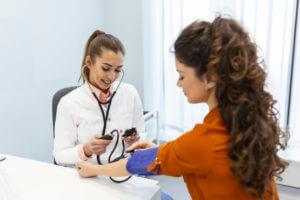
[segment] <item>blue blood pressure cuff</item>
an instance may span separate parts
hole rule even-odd
[[[158,149],[160,147],[154,147],[156,148],[145,149],[147,150],[135,151],[133,154],[129,159],[126,165],[126,168],[128,172],[132,174],[145,175],[154,175],[154,173],[153,172],[157,169],[155,168],[149,172],[147,170],[148,166],[154,162],[156,158]]]

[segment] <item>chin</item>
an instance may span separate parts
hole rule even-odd
[[[187,98],[187,101],[191,104],[195,104],[203,102],[196,99]]]
[[[187,98],[187,101],[192,104],[196,103],[198,103],[193,100],[193,99]]]
[[[100,84],[98,85],[99,89],[105,90],[109,88],[110,87],[103,84]]]
[[[103,90],[106,90],[110,88],[110,86],[105,86],[101,87]]]

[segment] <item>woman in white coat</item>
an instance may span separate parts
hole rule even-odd
[[[87,42],[81,69],[81,75],[79,79],[83,79],[83,85],[77,88],[62,98],[58,105],[57,114],[55,124],[54,156],[57,164],[66,166],[73,165],[79,161],[89,161],[101,163],[108,163],[108,159],[113,160],[122,154],[123,149],[140,140],[140,133],[144,133],[143,112],[142,104],[136,89],[132,85],[116,81],[119,75],[123,76],[123,59],[125,52],[124,46],[118,38],[104,32],[97,30],[90,37]],[[132,135],[126,138],[121,136],[123,131],[134,127],[138,130]],[[109,135],[114,130],[118,130],[113,132],[114,138],[111,140],[99,139],[104,135]],[[110,155],[116,144],[116,148],[114,152],[111,156]],[[111,103],[104,104],[100,104],[107,101]]]

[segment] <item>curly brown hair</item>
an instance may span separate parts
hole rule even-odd
[[[239,177],[241,185],[252,195],[259,198],[267,191],[273,194],[270,184],[270,180],[274,177],[281,178],[280,175],[285,169],[288,163],[277,156],[278,149],[285,149],[288,136],[288,131],[285,132],[280,129],[278,122],[278,113],[274,106],[276,102],[270,93],[265,90],[265,86],[266,74],[262,68],[263,63],[257,55],[257,45],[251,41],[249,35],[235,20],[218,17],[212,23],[206,22],[194,22],[184,29],[179,36],[174,44],[175,54],[178,61],[189,67],[194,68],[199,79],[205,74],[208,79],[214,76],[216,79],[216,97],[218,104],[218,109],[230,135],[229,148],[228,153],[233,162],[231,169],[234,175]],[[283,142],[281,138],[287,139]]]

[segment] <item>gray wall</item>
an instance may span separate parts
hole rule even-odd
[[[0,135],[0,152],[48,162],[52,162],[52,147],[53,149],[51,110],[51,103],[52,95],[60,88],[76,84],[78,79],[84,46],[87,39],[93,30],[103,27],[104,23],[103,5],[103,1],[95,0],[83,1],[85,0],[67,0],[63,1],[55,0],[47,0],[43,1],[35,0],[22,1],[10,0],[0,0],[0,57],[1,62],[0,67],[1,74],[0,83],[1,98],[0,99],[0,122],[1,126]]]
[[[126,53],[124,63],[125,76],[124,77],[125,82],[133,84],[137,89],[142,99],[144,95],[143,88],[144,87],[143,82],[143,42],[142,44],[143,32],[143,0],[131,0],[127,1],[121,0],[105,0],[104,3],[104,13],[105,19],[104,23],[105,31],[112,34],[116,36],[121,40],[124,45],[126,49]]]
[[[63,1],[53,0],[46,0],[42,1],[36,0],[21,1],[13,0],[0,0],[0,58],[1,62],[0,67],[2,74],[0,81],[1,96],[0,101],[0,153],[15,155],[37,160],[49,162],[53,161],[52,152],[53,147],[52,128],[51,103],[53,94],[60,88],[77,84],[85,43],[91,33],[96,29],[100,29],[119,37],[124,44],[127,51],[124,64],[125,76],[124,80],[134,85],[140,94],[142,101],[144,96],[143,67],[143,51],[142,40],[143,36],[142,15],[143,1],[137,0],[124,1],[120,0],[67,0]]]

